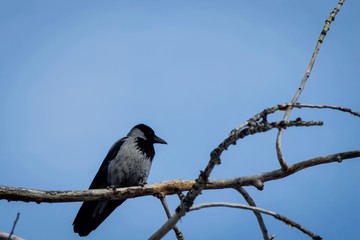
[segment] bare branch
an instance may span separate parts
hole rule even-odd
[[[11,238],[13,234],[17,223],[20,215],[19,211],[16,215],[16,217],[14,221],[13,225],[8,238],[11,239]]]
[[[335,17],[340,10],[341,7],[345,1],[346,0],[339,0],[338,4],[330,14],[330,15],[326,21],[324,26],[321,32],[318,40],[309,63],[303,78],[298,89],[295,94],[291,102],[293,104],[297,102],[304,88],[307,81],[310,76],[313,66],[314,66],[317,55],[320,49],[320,47],[326,36],[326,35],[330,28],[331,23],[335,20]],[[281,129],[280,128],[276,139],[276,151],[278,159],[279,162],[282,168],[286,171],[288,167],[287,164],[284,159],[281,149],[281,144],[283,132],[285,130]],[[289,117],[292,110],[292,108],[288,108],[285,113],[283,119],[283,121],[287,121]]]
[[[0,240],[24,240],[24,239],[14,235],[13,234],[10,238],[10,234],[6,233],[0,232]]]
[[[360,117],[360,112],[356,112],[351,110],[352,109],[337,106],[329,105],[323,105],[305,104],[297,103],[293,105],[293,107],[302,108],[308,108],[325,109],[330,109],[339,111],[347,113],[349,113],[354,116]]]
[[[292,220],[274,212],[264,209],[256,207],[241,204],[237,204],[224,202],[213,202],[209,203],[205,203],[197,205],[190,208],[190,211],[200,210],[200,209],[212,207],[224,207],[239,208],[265,214],[272,216],[277,219],[292,227],[294,227],[311,237],[311,238],[315,240],[319,240],[322,239],[320,236],[316,235],[309,230]]]
[[[287,171],[285,171],[282,169],[249,177],[238,178],[227,180],[220,180],[215,183],[221,185],[222,183],[228,187],[247,186],[251,185],[256,187],[261,190],[263,189],[263,182],[283,178],[301,170],[313,166],[333,162],[340,162],[346,159],[360,156],[360,150],[336,154],[323,157],[320,157],[297,163],[289,167]],[[148,239],[161,239],[177,222],[185,213],[179,213],[179,208],[178,206],[176,213],[156,232]],[[212,182],[208,182],[205,189],[210,189],[214,186]],[[193,190],[194,186],[198,186],[196,181],[194,185],[191,189]]]
[[[263,219],[260,213],[256,211],[254,211],[254,213],[256,217],[261,231],[265,240],[270,240],[274,238],[270,237],[269,237],[267,229]],[[233,189],[237,190],[240,193],[251,207],[256,207],[256,205],[254,201],[245,189],[241,187],[237,187]]]
[[[196,182],[192,180],[173,180],[154,184],[148,184],[143,187],[131,187],[112,189],[97,189],[73,191],[47,191],[16,187],[0,186],[0,199],[4,199],[10,201],[14,201],[35,202],[40,203],[44,202],[49,203],[90,201],[99,200],[115,200],[133,198],[152,195],[171,195],[178,194],[179,191],[189,191]],[[343,152],[302,161],[290,166],[288,171],[284,171],[280,169],[255,175],[236,178],[209,181],[205,187],[206,190],[212,190],[229,188],[233,188],[241,186],[253,186],[262,191],[264,182],[276,180],[283,178],[305,169],[313,166],[346,160],[360,157],[360,150]]]
[[[6,233],[0,232],[0,240],[25,240],[17,236],[13,235],[14,233],[15,228],[19,219],[20,214],[19,211],[16,215],[16,217],[13,224],[12,228],[10,232],[10,234]]]
[[[279,110],[285,110],[291,107],[295,107],[300,108],[304,107],[319,108],[329,108],[344,111],[344,108],[322,105],[307,105],[295,103],[279,105],[269,109],[266,109],[249,120],[239,127],[231,131],[230,135],[215,149],[210,154],[211,157],[209,162],[205,169],[199,176],[185,198],[177,209],[176,213],[155,233],[149,239],[161,239],[181,217],[184,216],[192,205],[196,197],[198,196],[208,183],[208,179],[214,167],[221,163],[220,156],[223,151],[227,149],[230,145],[235,144],[237,140],[256,133],[268,131],[274,127],[274,123],[267,123],[267,115]],[[278,129],[282,129],[291,126],[290,122],[282,121],[275,124]],[[259,189],[263,187],[263,182],[257,180],[251,183]],[[304,126],[322,125],[322,122],[308,122],[308,125],[302,124]],[[291,123],[298,122],[302,122],[300,118],[296,121],[292,121]],[[346,109],[346,112],[355,113],[349,109]],[[262,118],[262,122],[258,121]]]
[[[266,121],[267,116],[274,113],[278,111],[284,111],[290,108],[297,108],[299,109],[303,108],[324,109],[328,109],[335,110],[351,114],[352,115],[358,117],[360,117],[360,112],[356,112],[348,108],[330,105],[309,104],[297,103],[284,103],[286,104],[281,104],[268,108],[257,114],[253,117],[249,119],[246,123],[251,122],[258,121],[261,119],[265,119]],[[237,128],[232,131],[238,131],[239,129]]]
[[[168,218],[171,218],[171,213],[167,203],[166,197],[164,196],[163,196],[159,197],[159,198],[165,211]],[[176,225],[173,228],[174,231],[178,240],[184,240],[184,236],[183,235]]]
[[[247,136],[262,132],[268,131],[274,128],[283,128],[297,126],[320,126],[324,123],[311,121],[309,122],[304,122],[300,120],[302,119],[298,119],[294,121],[284,122],[285,121],[268,123],[267,121],[257,122],[247,122],[247,127],[237,131],[232,131],[228,137],[216,148],[212,151],[210,155],[210,159],[204,171],[202,171],[192,187],[188,192],[184,199],[176,210],[176,213],[155,233],[149,239],[161,239],[167,232],[171,230],[178,220],[182,217],[188,212],[194,201],[204,188],[208,182],[209,177],[211,173],[215,166],[221,163],[220,157],[223,151],[227,149],[230,145],[235,144],[238,139],[241,139]]]

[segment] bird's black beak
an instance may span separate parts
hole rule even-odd
[[[167,142],[159,137],[155,135],[154,136],[154,143],[165,144],[167,144]]]

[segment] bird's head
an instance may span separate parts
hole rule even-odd
[[[139,137],[151,142],[151,143],[155,144],[156,143],[163,144],[167,144],[167,142],[159,137],[155,135],[154,131],[148,126],[144,124],[138,124],[132,128],[128,134],[128,136],[135,137]]]

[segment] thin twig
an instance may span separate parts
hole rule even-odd
[[[309,63],[303,78],[298,89],[295,94],[291,102],[293,104],[297,102],[304,88],[307,81],[310,76],[312,69],[316,60],[317,55],[320,49],[320,47],[326,36],[326,35],[330,28],[331,23],[335,20],[335,17],[339,11],[345,0],[339,0],[338,4],[330,14],[330,15],[326,21],[324,26],[321,32],[316,45]],[[279,163],[282,169],[286,171],[288,167],[286,162],[283,157],[281,145],[284,129],[279,129],[276,139],[276,151]],[[288,108],[284,114],[283,121],[287,121],[293,108]]]
[[[286,177],[302,169],[317,165],[322,164],[333,162],[341,162],[346,159],[357,157],[360,157],[360,150],[357,150],[344,153],[340,153],[322,157],[315,158],[297,163],[289,167],[287,171],[281,169],[270,172],[257,175],[249,177],[242,177],[233,179],[216,181],[217,185],[221,182],[228,187],[245,186],[254,186],[260,190],[264,189],[263,188],[264,182],[272,180],[279,179]],[[171,230],[174,225],[178,222],[185,213],[180,211],[179,206],[176,213],[160,228],[148,239],[161,239],[165,234]],[[214,182],[209,181],[204,187],[207,189],[212,189],[212,183]],[[190,191],[194,191],[194,187],[198,186],[198,182],[195,182]]]
[[[231,203],[223,202],[213,202],[209,203],[204,203],[191,207],[190,210],[191,211],[199,210],[204,208],[215,207],[224,207],[237,208],[254,211],[265,214],[269,215],[279,220],[292,227],[294,227],[311,237],[311,238],[315,240],[319,240],[322,239],[320,236],[316,235],[309,230],[292,220],[286,217],[271,211],[264,209],[256,207],[240,204]]]
[[[167,216],[169,218],[171,218],[171,213],[167,203],[167,201],[165,196],[162,196],[158,198],[160,199],[160,200]],[[176,225],[173,228],[174,231],[178,240],[184,240],[184,237],[181,231],[180,231]]]
[[[354,116],[360,117],[360,112],[356,112],[350,109],[351,108],[347,108],[331,105],[325,105],[307,104],[296,103],[292,105],[292,107],[301,108],[308,108],[325,109],[330,109],[339,111],[347,113],[349,113]]]
[[[16,217],[14,221],[13,225],[8,238],[10,240],[12,235],[13,235],[14,231],[20,215],[20,213],[19,211],[16,215]]]
[[[296,120],[287,122],[285,121],[268,123],[267,121],[257,122],[248,122],[247,127],[242,129],[238,131],[232,131],[228,137],[216,148],[212,151],[210,155],[210,159],[204,171],[202,171],[192,187],[188,192],[184,199],[178,207],[175,214],[157,231],[152,235],[149,239],[153,240],[160,239],[168,233],[173,227],[189,210],[197,196],[198,196],[205,187],[208,182],[211,173],[215,166],[221,163],[220,157],[223,151],[227,150],[230,145],[235,144],[238,139],[241,139],[247,136],[262,132],[268,131],[274,128],[285,128],[295,126],[320,126],[324,123],[311,121],[307,122],[301,121],[301,119]]]
[[[270,240],[274,239],[272,237],[268,235],[268,232],[265,224],[261,214],[257,211],[253,211],[256,217],[264,239],[266,240]],[[244,198],[250,206],[256,207],[256,206],[255,202],[244,188],[240,187],[235,187],[234,189],[238,191]]]
[[[246,122],[246,123],[260,121],[262,118],[264,122],[265,121],[266,121],[268,115],[273,114],[278,111],[285,111],[290,108],[300,108],[298,109],[305,108],[328,109],[335,110],[351,114],[352,115],[358,117],[360,117],[360,112],[358,112],[354,111],[349,108],[347,108],[331,105],[310,104],[296,103],[285,103],[283,104],[279,104],[269,108],[265,109],[261,112],[255,115]],[[238,131],[238,127],[231,131],[233,132],[234,131]]]

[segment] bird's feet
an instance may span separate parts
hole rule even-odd
[[[140,183],[139,186],[143,187],[148,183],[146,182],[142,183]]]
[[[110,185],[112,186],[107,186],[107,189],[112,189],[114,192],[116,190],[116,186],[114,185]]]

